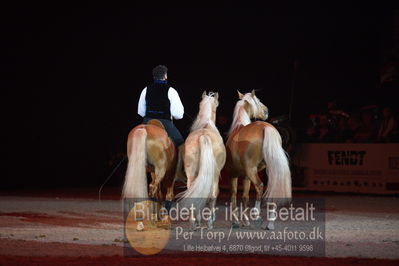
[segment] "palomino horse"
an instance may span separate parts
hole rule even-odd
[[[129,159],[122,196],[124,199],[145,200],[148,198],[161,200],[162,195],[160,186],[162,180],[167,190],[166,201],[172,201],[174,196],[173,191],[175,170],[176,166],[176,152],[175,147],[172,141],[168,136],[162,124],[157,120],[151,120],[146,124],[142,124],[137,126],[131,130],[128,136],[127,149],[128,159]],[[149,187],[149,193],[147,185],[147,172],[151,172],[152,181]],[[136,230],[144,230],[144,223],[139,222]]]
[[[263,190],[263,184],[257,173],[266,168],[268,179],[267,189],[263,195],[265,200],[283,203],[282,201],[289,201],[291,197],[291,177],[288,160],[286,154],[281,145],[281,138],[275,127],[268,123],[261,121],[251,122],[251,118],[257,119],[266,120],[268,115],[268,109],[256,96],[254,91],[244,95],[239,92],[239,100],[235,107],[232,124],[228,134],[228,139],[226,145],[227,156],[226,163],[226,168],[229,172],[231,177],[231,198],[232,208],[235,209],[237,205],[236,198],[238,176],[245,176],[243,183],[243,198],[244,211],[247,208],[249,199],[249,192],[251,181],[254,185],[256,190],[256,199],[255,206],[258,214],[260,214],[260,209]],[[259,215],[255,219],[255,224],[259,225],[263,222]],[[249,225],[248,217],[244,215],[243,225]],[[272,221],[265,228],[270,229],[275,228]],[[233,227],[238,227],[238,221],[233,221]]]
[[[200,213],[209,201],[209,207],[211,214],[207,221],[207,225],[209,229],[213,228],[213,224],[215,220],[215,205],[219,190],[218,186],[219,182],[220,172],[224,165],[226,157],[226,153],[223,140],[215,125],[216,113],[216,109],[218,105],[218,93],[209,93],[209,96],[204,91],[200,105],[198,115],[191,128],[191,132],[185,142],[183,152],[184,169],[187,177],[187,190],[178,195],[181,205],[195,208],[190,217],[193,229],[196,230],[200,225],[201,217]]]

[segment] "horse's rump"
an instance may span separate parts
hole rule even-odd
[[[160,161],[164,161],[167,158],[171,159],[175,159],[175,148],[172,141],[168,136],[164,128],[159,126],[156,122],[161,123],[157,120],[149,120],[154,122],[150,124],[142,124],[137,126],[129,132],[128,141],[128,156],[131,152],[129,151],[133,137],[134,131],[139,128],[144,128],[147,133],[147,138],[146,147],[147,157],[150,164],[153,165]]]
[[[263,165],[258,169],[259,171],[264,169],[264,162],[262,152],[262,147],[264,136],[264,127],[274,127],[267,122],[257,121],[250,124],[243,126],[239,128],[231,134],[226,144],[226,148],[228,152],[226,164],[230,171],[233,171],[233,176],[245,176],[245,167],[257,167],[261,164]]]
[[[147,189],[146,172],[152,172],[163,177],[165,173],[174,171],[175,161],[176,161],[175,148],[173,143],[168,136],[165,130],[157,125],[151,124],[141,124],[132,129],[128,135],[127,152],[129,160],[128,165],[123,192],[123,197],[140,198],[146,198],[148,194]]]
[[[257,121],[240,128],[231,135],[226,145],[228,151],[226,164],[233,173],[233,176],[246,176],[249,169],[256,167],[258,171],[263,170],[266,166],[266,171],[268,175],[268,186],[263,198],[282,198],[291,199],[291,182],[290,173],[287,156],[281,145],[281,137],[276,128],[267,122]]]

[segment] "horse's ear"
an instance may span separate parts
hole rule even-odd
[[[251,93],[252,96],[255,96],[255,90],[252,90]]]
[[[207,95],[206,91],[204,91],[202,95],[202,99]]]
[[[241,92],[237,90],[239,99],[241,100],[244,96]]]

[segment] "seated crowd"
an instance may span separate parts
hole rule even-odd
[[[346,142],[353,143],[394,142],[399,142],[399,134],[398,123],[392,108],[388,106],[365,106],[351,113],[348,113],[338,108],[335,102],[329,102],[327,111],[322,113],[309,115],[309,124],[301,136],[301,141],[308,142]]]

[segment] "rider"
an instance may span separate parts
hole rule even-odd
[[[173,141],[176,147],[178,147],[185,142],[178,129],[173,125],[172,119],[182,119],[184,112],[184,108],[177,91],[168,85],[167,80],[167,67],[163,65],[157,65],[152,71],[154,82],[142,90],[138,105],[138,114],[144,118],[142,122],[146,124],[150,119],[157,119],[162,123],[169,136]]]

